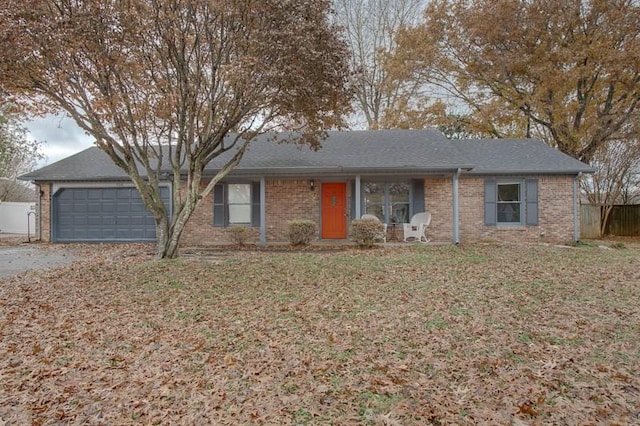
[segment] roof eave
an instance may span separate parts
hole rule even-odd
[[[466,174],[477,175],[578,175],[582,173],[586,173],[590,174],[596,171],[593,169],[571,170],[563,169],[559,170],[521,169],[506,170],[471,170]]]
[[[409,167],[382,167],[344,167],[324,168],[312,167],[266,168],[238,168],[231,170],[227,176],[232,177],[267,176],[290,177],[313,177],[355,175],[367,176],[380,175],[408,175],[454,173],[458,170],[471,170],[473,166],[465,164],[463,165],[451,165],[445,166],[423,167],[407,166]],[[205,176],[214,176],[218,170],[205,170]]]

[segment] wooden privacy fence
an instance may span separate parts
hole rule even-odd
[[[636,205],[615,205],[612,210],[609,216],[608,222],[605,228],[605,235],[626,236],[640,236],[640,204]],[[582,239],[599,238],[599,227],[602,207],[597,205],[580,205],[580,233]]]

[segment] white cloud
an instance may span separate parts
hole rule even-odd
[[[40,118],[36,118],[25,124],[29,131],[31,138],[42,142],[42,149],[46,157],[40,162],[39,166],[47,165],[74,154],[87,148],[93,145],[94,139],[77,126],[73,120],[63,115],[50,115]]]

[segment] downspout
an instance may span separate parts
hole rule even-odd
[[[578,181],[581,176],[581,173],[578,173],[574,179],[573,186],[573,204],[574,226],[574,241],[579,241],[580,239],[579,213],[578,206],[579,206],[578,201]]]
[[[260,180],[260,245],[266,245],[266,180],[264,176]]]
[[[361,216],[361,178],[358,174],[355,178],[355,189],[354,200],[355,210],[353,219],[359,219]]]
[[[38,199],[36,215],[36,241],[42,241],[42,202],[43,192],[42,187],[39,183],[37,186],[37,191]]]
[[[457,245],[460,243],[459,234],[459,198],[458,194],[459,184],[459,177],[461,170],[459,167],[453,175],[453,231],[453,244]]]

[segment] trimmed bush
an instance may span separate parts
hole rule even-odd
[[[234,225],[227,229],[231,239],[235,244],[240,245],[244,245],[253,235],[253,231],[251,227],[240,225]]]
[[[351,230],[352,238],[360,248],[371,248],[377,241],[381,241],[384,230],[384,226],[382,222],[376,220],[356,219],[351,222]]]
[[[305,246],[310,244],[310,243],[315,237],[317,233],[317,228],[315,222],[308,220],[296,220],[288,222],[288,235],[291,245],[300,245]]]

